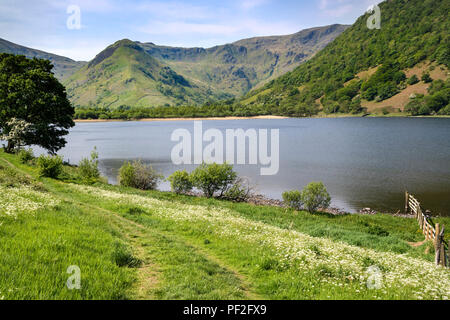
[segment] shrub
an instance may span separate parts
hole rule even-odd
[[[429,73],[424,73],[422,76],[422,81],[425,83],[429,83],[433,81],[433,80],[430,75]]]
[[[119,175],[118,179],[121,186],[130,187],[143,190],[152,190],[156,189],[158,183],[162,178],[162,176],[156,173],[156,172],[150,165],[146,165],[141,162],[143,161],[134,161],[133,163],[127,162],[121,167],[119,171]]]
[[[222,197],[225,200],[236,202],[244,202],[248,201],[251,195],[252,189],[252,188],[248,182],[248,180],[241,178],[239,178],[226,190]]]
[[[60,174],[62,171],[63,165],[63,161],[61,157],[59,156],[47,156],[41,155],[37,160],[38,171],[40,176],[42,177],[57,178]]]
[[[30,149],[21,149],[17,154],[20,161],[20,162],[24,164],[29,162],[33,160],[35,158],[34,155],[33,151],[30,147]]]
[[[213,197],[215,193],[220,192],[219,197],[222,197],[236,180],[237,176],[236,172],[233,171],[233,166],[226,164],[219,165],[215,163],[213,164],[203,164],[195,169],[191,175],[192,181],[194,186],[203,192],[206,197],[211,198]]]
[[[191,178],[188,172],[184,170],[182,171],[177,171],[172,174],[167,180],[171,183],[171,187],[172,191],[178,194],[186,193],[191,191],[193,187],[193,182],[192,184]]]
[[[79,172],[81,176],[84,180],[97,180],[100,176],[100,172],[98,168],[98,153],[95,147],[91,154],[91,158],[90,159],[84,158],[80,161],[79,168]]]
[[[314,213],[319,208],[325,209],[329,207],[331,200],[331,198],[324,185],[320,182],[312,182],[305,187],[302,191],[301,196],[302,201],[305,207],[310,213]]]
[[[418,115],[424,116],[426,115],[430,115],[431,113],[431,112],[430,108],[426,105],[422,105],[419,109],[418,111]]]
[[[303,203],[300,191],[296,190],[291,191],[283,192],[282,197],[285,205],[293,209],[297,210],[301,210],[303,206]]]
[[[412,77],[408,79],[407,83],[409,84],[407,85],[413,85],[418,83],[419,82],[419,78],[415,75],[412,76]]]
[[[1,186],[10,187],[33,186],[33,182],[31,178],[22,174],[10,167],[4,167],[0,165],[0,184]]]
[[[419,115],[419,110],[422,106],[423,105],[421,100],[420,99],[417,99],[410,101],[405,107],[404,111],[407,112],[411,113],[412,116],[416,116]]]
[[[450,104],[440,110],[439,113],[439,115],[450,115]]]
[[[380,101],[386,100],[387,99],[397,94],[399,91],[395,82],[388,82],[386,83],[380,84],[379,88],[378,89],[378,97]]]

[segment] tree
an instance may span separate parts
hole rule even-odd
[[[312,182],[305,187],[302,191],[301,195],[301,199],[305,207],[310,213],[314,213],[319,208],[325,209],[330,206],[331,198],[325,187],[323,183],[319,182]]]
[[[422,77],[422,81],[425,83],[431,83],[433,80],[430,75],[429,73],[423,73]]]
[[[0,140],[3,140],[7,142],[7,146],[5,146],[6,152],[10,153],[14,151],[14,149],[22,149],[20,148],[26,145],[25,140],[31,129],[31,124],[23,120],[20,120],[16,118],[12,118],[11,120],[7,122],[5,126],[6,130],[3,129],[1,130],[9,133],[7,134],[0,135]]]
[[[73,121],[74,109],[67,98],[64,86],[57,80],[52,72],[53,67],[49,60],[35,59],[28,59],[24,56],[17,56],[9,54],[0,54],[0,129],[4,135],[8,135],[12,129],[8,122],[15,118],[31,124],[22,140],[25,145],[39,145],[53,154],[66,145],[64,136],[68,134],[68,130],[75,125]],[[14,150],[16,146],[14,141],[8,141],[7,150]]]
[[[413,85],[419,83],[419,79],[418,79],[417,75],[414,74],[411,78],[409,78],[407,82],[409,85]]]
[[[96,146],[93,151],[91,153],[91,157],[90,159],[86,158],[84,158],[80,161],[79,166],[79,171],[81,176],[84,180],[89,181],[95,182],[100,176],[100,172],[98,167],[99,163],[99,155],[97,151]]]
[[[301,197],[301,192],[297,190],[292,190],[294,191],[288,191],[283,193],[282,195],[283,201],[286,206],[299,211],[302,209],[303,205],[302,196]]]
[[[127,162],[123,164],[119,171],[118,181],[121,186],[134,188],[142,190],[155,190],[159,182],[163,177],[155,171],[151,165],[145,165],[141,160],[132,162]]]
[[[222,197],[236,181],[237,177],[237,173],[233,171],[233,166],[226,164],[206,164],[204,163],[198,167],[192,172],[191,176],[193,184],[196,188],[202,191],[207,198],[212,198],[216,192],[220,192],[219,197]]]
[[[182,170],[184,171],[177,171],[172,174],[167,180],[171,183],[171,187],[172,191],[178,194],[186,193],[190,192],[193,188],[193,185],[192,180],[189,174],[186,170]]]

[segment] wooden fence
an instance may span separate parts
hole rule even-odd
[[[449,247],[444,240],[445,226],[441,226],[438,224],[433,225],[432,219],[428,214],[424,213],[419,201],[413,196],[406,192],[405,201],[405,213],[410,213],[414,214],[424,235],[426,240],[432,241],[434,245],[436,254],[435,259],[436,265],[440,265],[446,267],[450,266],[448,254],[449,252]]]

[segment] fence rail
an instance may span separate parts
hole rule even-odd
[[[449,251],[450,243],[447,245],[444,240],[445,226],[441,227],[438,223],[433,226],[433,223],[431,217],[425,213],[424,213],[419,201],[412,195],[406,192],[405,197],[405,213],[410,213],[414,214],[423,233],[426,241],[432,241],[434,245],[436,254],[435,259],[436,265],[440,265],[446,267],[450,267],[449,256],[448,257]]]

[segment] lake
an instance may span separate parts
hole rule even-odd
[[[234,166],[241,176],[249,177],[257,192],[272,198],[279,199],[283,191],[302,188],[311,181],[322,181],[327,187],[333,199],[332,205],[352,212],[368,207],[387,212],[396,212],[404,209],[404,195],[405,189],[418,197],[424,207],[437,214],[450,215],[450,119],[428,118],[339,118],[335,119],[287,119],[265,120],[260,119],[223,121],[203,121],[204,130],[215,128],[221,130],[242,128],[280,129],[280,169],[278,175],[262,177],[258,166]],[[68,161],[75,164],[83,157],[87,157],[96,145],[100,155],[100,169],[111,183],[116,183],[117,170],[125,160],[141,159],[166,176],[177,170],[185,168],[191,171],[194,166],[174,166],[171,160],[171,150],[177,144],[170,139],[173,131],[182,128],[193,131],[193,121],[166,121],[162,122],[115,122],[79,123],[71,130],[66,147],[60,153]],[[169,183],[161,183],[160,190],[169,190]]]

